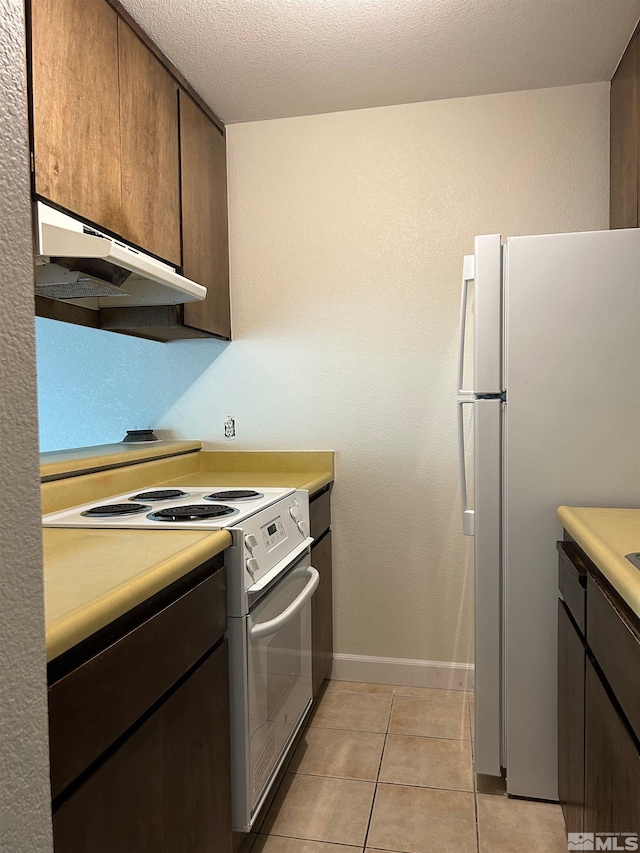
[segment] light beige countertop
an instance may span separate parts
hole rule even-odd
[[[560,506],[557,512],[558,517],[563,526],[576,541],[637,616],[640,618],[640,573],[624,555],[634,552],[640,552],[640,509],[577,507]]]
[[[334,454],[330,451],[203,451],[198,454],[199,471],[170,480],[174,484],[186,485],[225,486],[242,488],[251,487],[290,487],[309,491],[310,495],[332,482],[334,478]]]
[[[230,534],[223,531],[198,531],[79,529],[47,528],[43,530],[47,653],[48,661],[58,656],[229,546],[231,542]],[[108,445],[41,455],[43,513],[141,488],[170,485],[249,487],[290,487],[308,490],[311,495],[334,480],[333,452],[241,452],[201,451],[200,441]]]
[[[231,545],[231,535],[225,531],[206,531],[129,530],[44,528],[43,533],[47,661],[50,661]]]
[[[306,472],[273,472],[255,471],[239,472],[231,471],[209,472],[200,471],[182,475],[155,485],[162,486],[183,486],[188,485],[195,486],[216,487],[227,486],[231,488],[267,488],[276,487],[301,489],[309,491],[310,495],[327,485],[334,480],[332,471]]]

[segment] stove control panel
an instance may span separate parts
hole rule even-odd
[[[232,532],[234,545],[228,552],[229,616],[240,616],[248,613],[249,601],[246,592],[258,584],[278,566],[285,568],[290,554],[296,550],[308,536],[304,531],[309,529],[309,514],[308,491],[297,491],[282,498],[241,520],[239,524],[228,524]]]
[[[268,552],[270,551],[282,541],[287,538],[282,518],[279,516],[267,524],[262,526],[261,530],[264,544]]]

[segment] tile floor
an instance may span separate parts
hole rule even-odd
[[[465,692],[331,681],[299,745],[257,835],[245,839],[241,853],[368,853],[375,850],[411,853],[567,853],[561,807],[476,793],[474,786],[472,729],[471,724],[473,695]]]

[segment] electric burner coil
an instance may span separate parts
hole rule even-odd
[[[85,517],[103,518],[140,514],[152,508],[146,505],[133,503],[119,503],[92,507],[82,512],[81,515]]]
[[[196,504],[190,505],[163,508],[148,514],[147,518],[154,521],[165,522],[182,522],[210,520],[230,516],[238,513],[238,510],[228,506],[222,505],[207,505]]]
[[[140,493],[128,499],[131,501],[157,501],[172,500],[189,497],[189,494],[179,489],[156,489]]]
[[[236,489],[216,492],[209,495],[204,496],[204,500],[221,501],[236,501],[253,500],[263,498],[263,494],[253,490],[248,490]]]

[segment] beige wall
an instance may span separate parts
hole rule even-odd
[[[24,72],[24,37],[23,4],[20,0],[0,0],[0,301],[0,491],[19,507],[19,516],[0,517],[0,850],[4,853],[43,853],[52,849],[48,753],[39,480],[34,337],[33,279]]]
[[[460,534],[454,404],[459,288],[463,253],[471,252],[475,233],[512,234],[607,228],[608,194],[608,84],[595,84],[235,125],[228,127],[233,328],[235,340],[162,420],[161,426],[177,435],[203,438],[225,449],[336,449],[337,481],[334,494],[336,651],[347,654],[458,662],[472,661],[472,544]],[[229,413],[237,418],[238,439],[233,445],[222,442],[222,421]]]

